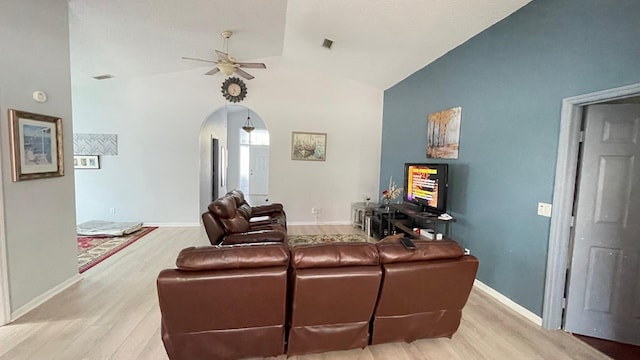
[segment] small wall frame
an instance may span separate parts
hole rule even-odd
[[[74,155],[74,169],[100,169],[100,159],[98,155]]]

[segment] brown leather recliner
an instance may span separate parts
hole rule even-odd
[[[372,344],[376,344],[399,341],[411,342],[422,338],[451,337],[459,327],[463,308],[470,294],[478,267],[478,259],[472,256],[465,256],[462,248],[455,241],[426,241],[414,240],[416,251],[408,251],[399,243],[377,243],[383,270],[383,277],[380,292],[373,319]]]
[[[374,244],[365,243],[336,243],[295,247],[291,249],[290,312],[287,354],[292,355],[367,347],[369,337],[369,324],[377,298],[381,276],[378,253]]]
[[[282,204],[277,203],[265,205],[254,206],[250,206],[246,200],[243,192],[238,189],[234,189],[226,194],[226,196],[230,196],[234,198],[236,202],[236,206],[245,219],[250,222],[251,227],[262,225],[274,224],[274,223],[282,225],[286,228],[286,214]]]
[[[170,359],[175,360],[214,359],[236,359],[250,357],[276,356],[284,353],[287,288],[288,249],[285,244],[255,244],[246,246],[186,248],[181,251],[176,261],[177,269],[163,270],[158,276],[157,285],[162,321],[162,339]]]
[[[255,242],[271,242],[273,241],[286,242],[286,229],[283,225],[275,223],[263,224],[251,226],[248,220],[245,219],[237,208],[235,199],[230,196],[224,196],[209,204],[208,211],[202,214],[203,224],[210,241],[213,245],[222,244],[231,244]]]

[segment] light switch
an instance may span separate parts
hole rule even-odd
[[[538,205],[538,209],[537,214],[541,216],[550,217],[551,217],[552,206],[551,204],[539,202]]]

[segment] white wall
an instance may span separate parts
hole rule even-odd
[[[216,110],[226,105],[219,89],[223,76],[204,76],[206,68],[132,80],[116,79],[73,84],[73,106],[76,133],[117,133],[119,138],[119,156],[105,157],[101,171],[76,171],[78,222],[92,219],[139,220],[150,223],[199,223],[199,135],[202,124]],[[361,201],[364,193],[377,194],[378,188],[383,92],[355,82],[308,70],[303,71],[281,58],[261,59],[268,65],[268,70],[254,70],[255,79],[247,82],[248,96],[241,104],[250,108],[260,115],[270,132],[271,140],[270,167],[270,201],[284,203],[289,223],[316,222],[310,210],[312,206],[322,208],[318,222],[349,222],[350,201]],[[292,131],[328,132],[327,162],[290,161],[290,140]],[[117,214],[109,215],[109,207],[116,207]]]
[[[11,308],[12,313],[47,292],[77,275],[77,246],[75,232],[74,179],[72,163],[72,136],[71,97],[67,1],[61,0],[3,0],[0,4],[0,62],[0,146],[2,158],[2,189],[4,193],[4,217],[1,230],[5,233]],[[63,177],[15,182],[11,181],[11,167],[7,109],[15,109],[54,116],[62,118],[64,143],[65,173]],[[33,102],[31,93],[35,90],[44,90],[49,96],[49,101],[43,104]]]

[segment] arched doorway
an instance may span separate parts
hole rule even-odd
[[[204,212],[211,201],[233,189],[241,189],[245,194],[248,202],[254,206],[268,202],[269,156],[269,133],[265,123],[259,115],[249,108],[239,105],[228,105],[215,111],[204,121],[200,131],[200,211]],[[256,129],[248,133],[242,128],[247,122],[248,116]]]

